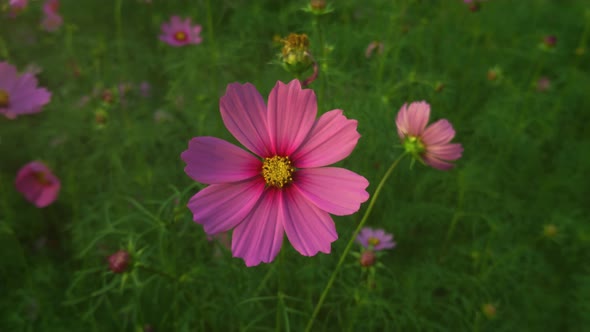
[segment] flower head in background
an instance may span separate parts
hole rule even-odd
[[[108,259],[109,265],[109,269],[114,273],[120,274],[126,271],[130,262],[130,254],[124,250],[120,250],[115,253],[109,256]]]
[[[550,89],[551,87],[551,80],[547,77],[542,77],[538,79],[536,86],[537,91],[542,92],[544,92]]]
[[[298,79],[286,84],[278,82],[270,93],[267,104],[252,84],[231,83],[220,101],[221,116],[225,125],[237,140],[254,154],[248,152],[226,141],[213,137],[194,137],[181,157],[186,164],[185,171],[193,180],[210,185],[191,197],[188,205],[196,222],[203,225],[206,234],[213,235],[232,230],[232,256],[243,258],[247,267],[272,262],[280,250],[285,232],[291,244],[301,255],[312,256],[320,252],[327,253],[331,252],[331,243],[337,239],[336,227],[330,215],[348,215],[356,212],[369,196],[365,189],[369,183],[364,177],[343,168],[325,167],[346,158],[353,150],[360,136],[356,129],[358,121],[346,119],[341,110],[331,110],[316,120],[317,106],[315,92],[302,88]]]
[[[61,186],[59,179],[55,176],[47,166],[41,162],[37,161],[33,161],[25,165],[18,171],[15,182],[15,186],[18,191],[22,193],[25,198],[39,208],[45,207],[51,204],[57,199]]]
[[[458,159],[462,156],[463,148],[461,144],[449,143],[455,137],[455,131],[450,123],[445,119],[440,120],[427,127],[430,114],[430,105],[423,101],[420,102],[414,102],[409,105],[404,104],[398,113],[396,119],[397,131],[400,138],[405,149],[408,153],[412,154],[414,158],[436,169],[445,170],[451,169],[454,165],[447,161],[453,161]]]
[[[384,46],[382,42],[374,41],[370,43],[365,51],[365,57],[367,58],[371,58],[373,54],[377,55],[381,55],[382,54],[384,50]]]
[[[160,40],[172,46],[177,47],[193,44],[199,44],[203,41],[200,35],[201,29],[202,29],[200,25],[196,25],[192,26],[190,18],[185,19],[184,21],[178,16],[172,16],[169,23],[163,23],[161,27],[162,33],[160,36]]]
[[[20,115],[36,113],[41,112],[42,106],[48,103],[51,98],[51,93],[44,88],[37,88],[38,83],[35,75],[28,73],[19,75],[15,67],[6,62],[0,62],[0,113],[10,119],[13,119]]]
[[[43,6],[43,11],[44,17],[41,23],[42,28],[50,33],[59,29],[63,23],[63,19],[59,13],[59,7],[60,5],[59,0],[46,0]]]
[[[23,11],[28,5],[28,0],[10,0],[8,4],[9,10],[9,15],[10,17],[14,17],[19,13]]]
[[[356,239],[357,243],[358,243],[366,249],[377,251],[394,248],[396,244],[393,240],[393,235],[388,233],[381,229],[373,229],[368,227],[364,227],[360,232]]]

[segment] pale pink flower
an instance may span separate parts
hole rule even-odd
[[[57,199],[61,186],[59,179],[55,176],[47,166],[41,162],[37,161],[33,161],[25,165],[18,171],[15,182],[15,186],[18,191],[22,193],[25,198],[39,208],[45,207],[51,204]]]
[[[48,14],[50,15],[45,15],[41,23],[42,28],[48,32],[52,32],[56,31],[60,28],[63,23],[63,18],[58,14]]]
[[[19,75],[15,67],[6,62],[0,62],[0,113],[10,119],[13,119],[20,115],[36,113],[41,112],[43,106],[49,102],[51,98],[51,93],[44,88],[37,88],[38,83],[34,74],[26,73]]]
[[[327,253],[331,252],[331,243],[337,239],[336,227],[330,215],[348,215],[356,212],[369,196],[365,189],[369,183],[364,177],[343,168],[325,167],[346,158],[353,150],[360,136],[356,129],[358,121],[347,119],[339,109],[327,112],[316,120],[317,106],[315,93],[310,89],[302,89],[299,80],[293,80],[288,85],[278,81],[270,93],[267,104],[252,84],[231,83],[220,101],[221,116],[226,127],[252,154],[226,141],[213,137],[195,137],[189,143],[189,148],[180,155],[187,165],[184,170],[193,180],[210,185],[191,198],[188,204],[196,222],[203,225],[206,233],[212,235],[232,230],[232,252],[234,256],[242,258],[247,266],[271,262],[280,250],[285,232],[293,247],[302,255],[312,256],[320,252]]]
[[[450,123],[445,119],[440,120],[427,127],[430,114],[430,105],[423,101],[419,102],[414,102],[409,105],[404,104],[398,113],[396,119],[397,131],[406,151],[410,153],[417,159],[435,168],[442,170],[447,170],[453,167],[453,164],[446,162],[457,160],[462,156],[463,148],[461,144],[453,143],[455,144],[448,143],[455,137],[455,131]]]
[[[28,0],[10,0],[9,2],[9,6],[12,8],[17,9],[25,9],[28,4]]]
[[[42,28],[49,32],[56,31],[63,23],[63,19],[59,13],[59,7],[60,5],[59,0],[46,0],[43,6],[43,11],[44,17],[41,23]]]
[[[356,239],[357,243],[361,244],[364,248],[372,250],[377,251],[394,248],[396,244],[393,240],[393,235],[388,233],[381,229],[374,229],[366,227],[361,230]]]
[[[178,16],[172,16],[169,23],[163,23],[161,27],[162,33],[159,39],[172,46],[177,47],[193,44],[200,44],[202,40],[200,36],[201,26],[197,25],[192,26],[190,18],[185,19],[184,21]]]

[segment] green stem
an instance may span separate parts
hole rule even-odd
[[[338,262],[336,267],[332,273],[328,282],[320,297],[320,298],[314,309],[314,310],[305,330],[307,332],[311,331],[311,329],[320,309],[324,302],[334,282],[336,277],[353,245],[358,234],[365,224],[386,181],[399,163],[406,155],[405,152],[394,161],[385,174],[378,185],[370,201],[367,209],[364,215],[346,246]]]
[[[213,14],[211,4],[211,0],[207,0],[207,30],[210,45],[211,45],[212,64],[211,68],[218,68],[219,56],[217,44],[215,38],[213,19]],[[213,86],[216,90],[218,86],[218,78],[216,72],[213,72],[212,74],[213,82]]]

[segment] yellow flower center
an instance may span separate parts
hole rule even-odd
[[[174,39],[177,41],[185,41],[187,40],[187,36],[185,32],[181,31],[174,33]]]
[[[415,156],[420,156],[425,150],[425,146],[419,137],[409,136],[405,139],[405,140],[403,144],[406,151],[411,154]]]
[[[376,246],[380,244],[380,240],[379,239],[374,237],[370,237],[368,240],[368,244],[374,246]]]
[[[275,156],[264,159],[262,167],[262,174],[265,181],[268,186],[274,186],[272,187],[282,188],[293,181],[292,175],[295,170],[291,162],[288,157]]]
[[[10,97],[7,91],[0,89],[0,107],[8,107],[10,103]]]

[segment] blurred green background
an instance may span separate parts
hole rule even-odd
[[[286,83],[294,77],[279,65],[280,47],[272,40],[295,32],[309,35],[310,50],[320,65],[319,78],[309,86],[317,92],[319,114],[337,108],[359,122],[360,141],[352,155],[339,164],[369,178],[371,194],[390,163],[401,153],[393,119],[403,103],[425,99],[432,106],[432,119],[448,118],[466,150],[453,171],[443,172],[404,161],[390,178],[366,225],[393,233],[398,247],[381,255],[373,279],[353,255],[349,256],[314,324],[313,331],[586,331],[590,325],[590,226],[588,218],[590,152],[590,95],[590,4],[584,0],[491,0],[479,3],[478,11],[460,0],[332,1],[333,12],[318,17],[303,10],[308,1],[182,0],[62,0],[59,10],[65,22],[55,33],[40,29],[42,1],[30,1],[27,9],[15,17],[0,12],[0,59],[23,69],[32,63],[40,69],[39,82],[54,95],[42,113],[0,122],[0,331],[303,331],[327,281],[368,203],[355,216],[334,217],[339,235],[330,255],[300,256],[286,240],[280,260],[248,269],[217,241],[209,242],[201,226],[195,224],[185,203],[202,187],[186,176],[179,156],[193,136],[215,136],[237,143],[222,124],[218,103],[228,83],[252,82],[265,98],[278,79]],[[44,160],[63,182],[59,199],[48,208],[36,209],[14,189],[14,178],[19,168],[31,160]],[[158,40],[160,25],[174,15],[186,16],[202,26],[203,43],[175,49]],[[131,265],[124,274],[110,272],[107,257],[122,248],[132,255]],[[383,51],[367,58],[364,51],[373,40],[383,44]],[[149,98],[140,96],[137,86],[146,80],[152,86]],[[557,37],[554,46],[543,43],[547,36]],[[121,83],[130,85],[124,96],[119,93]]]

